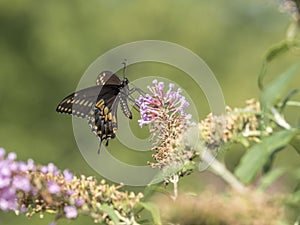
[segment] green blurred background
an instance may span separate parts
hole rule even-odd
[[[68,168],[75,173],[95,176],[100,179],[100,176],[91,169],[82,157],[77,147],[73,134],[71,117],[57,114],[55,109],[60,100],[75,89],[82,75],[89,65],[99,56],[119,45],[134,41],[150,39],[174,42],[190,49],[204,59],[216,76],[223,90],[226,103],[231,106],[243,106],[246,99],[260,96],[256,81],[263,55],[270,46],[283,38],[290,21],[289,15],[278,12],[278,6],[275,1],[266,0],[240,1],[235,0],[221,1],[216,0],[204,1],[195,0],[185,1],[105,1],[101,0],[81,1],[77,0],[67,1],[52,0],[48,1],[20,0],[12,1],[0,0],[0,69],[1,73],[0,80],[0,145],[8,151],[14,151],[22,161],[32,157],[38,163],[46,164],[53,161],[59,168]],[[195,101],[202,120],[209,111],[205,98],[192,80],[187,78],[184,82],[178,71],[155,65],[131,65],[127,72],[128,79],[135,79],[142,75],[160,75],[181,83]],[[110,151],[121,159],[142,166],[147,160],[151,160],[151,153],[140,153],[123,150],[116,139],[111,142]],[[48,215],[45,220],[39,220],[38,215],[28,221],[23,216],[17,217],[10,213],[0,213],[0,224],[46,224],[54,218]],[[195,174],[181,180],[181,187],[188,190],[200,190],[205,183],[210,183],[210,176],[205,173]],[[284,70],[292,62],[298,60],[297,54],[287,54],[278,62],[272,64],[268,79]],[[290,149],[276,158],[276,165],[299,166],[299,159],[294,150]],[[229,168],[233,168],[244,151],[240,146],[234,146],[232,151],[224,156]],[[286,178],[279,188],[287,191],[293,183],[293,179]],[[288,115],[288,121],[295,122],[298,118],[296,112],[291,110]],[[71,224],[93,223],[89,219],[81,218]],[[138,127],[135,120],[131,123],[137,133]],[[144,188],[127,188],[142,191]],[[222,181],[214,181],[218,184],[223,185]],[[299,77],[293,87],[299,83]]]

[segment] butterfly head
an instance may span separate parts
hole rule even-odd
[[[129,80],[125,77],[122,82],[122,86],[127,86],[129,84]]]

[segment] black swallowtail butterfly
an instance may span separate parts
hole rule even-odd
[[[120,102],[121,109],[126,117],[132,120],[132,114],[128,106],[127,99],[130,93],[128,85],[129,81],[126,77],[122,80],[115,74],[109,71],[103,71],[98,75],[95,86],[90,87],[80,90],[69,95],[62,100],[55,110],[60,113],[66,113],[75,116],[88,119],[88,123],[92,129],[92,131],[100,138],[100,146],[98,152],[99,153],[101,147],[101,143],[107,139],[106,146],[108,145],[108,140],[115,138],[115,133],[117,129],[117,109]]]

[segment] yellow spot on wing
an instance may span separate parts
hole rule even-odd
[[[104,100],[102,99],[96,103],[96,107],[100,109],[101,109],[101,108],[104,104]]]
[[[108,115],[108,120],[112,120],[112,114],[110,112]]]
[[[109,111],[108,107],[105,107],[104,110],[104,115],[107,115]]]

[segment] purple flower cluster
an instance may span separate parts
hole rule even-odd
[[[0,148],[0,210],[5,211],[13,210],[17,210],[26,211],[26,207],[24,210],[24,205],[20,204],[23,200],[18,198],[23,195],[17,195],[21,192],[28,195],[36,196],[40,190],[32,181],[32,177],[34,173],[39,174],[39,173],[44,175],[46,184],[47,191],[51,194],[55,195],[60,193],[62,190],[58,183],[53,179],[49,179],[49,178],[62,175],[65,182],[69,182],[73,180],[73,174],[66,170],[63,171],[63,175],[58,168],[52,163],[50,163],[46,166],[36,166],[33,160],[29,159],[27,162],[17,161],[16,160],[17,157],[15,153],[8,153],[6,157],[4,148]],[[66,218],[74,218],[74,209],[72,214],[67,209]],[[72,216],[68,217],[69,213]]]
[[[58,219],[64,217],[70,219],[75,219],[81,214],[88,215],[92,217],[96,223],[105,222],[109,224],[116,218],[110,218],[105,210],[99,208],[102,204],[109,206],[110,210],[118,211],[121,216],[118,218],[122,223],[129,217],[130,221],[134,221],[133,207],[138,203],[143,196],[140,192],[138,195],[124,191],[117,190],[122,186],[109,185],[103,180],[99,183],[96,179],[82,175],[78,178],[67,170],[61,171],[52,163],[45,165],[35,165],[34,161],[29,159],[26,163],[16,161],[16,153],[11,153],[5,154],[4,149],[0,148],[0,211],[15,211],[17,215],[20,213],[25,214],[28,218],[38,213],[42,219],[44,213],[50,212],[57,214],[55,221],[50,224],[55,225]]]
[[[3,211],[15,210],[18,208],[17,199],[17,193],[20,191],[27,193],[31,191],[31,187],[30,178],[26,172],[30,170],[32,171],[36,169],[33,161],[28,159],[27,163],[23,162],[19,162],[15,161],[16,159],[16,153],[9,153],[5,158],[5,150],[2,148],[0,148],[0,209]]]
[[[176,92],[174,89],[175,85],[171,83],[167,92],[164,91],[165,85],[163,82],[158,82],[157,80],[153,80],[153,87],[148,86],[147,88],[151,93],[151,95],[147,94],[144,96],[140,95],[139,100],[136,100],[136,105],[139,106],[141,118],[138,122],[141,127],[147,125],[151,123],[158,117],[163,114],[167,115],[171,118],[177,114],[183,116],[187,116],[184,111],[189,105],[184,96],[181,95],[182,90],[179,87]]]

